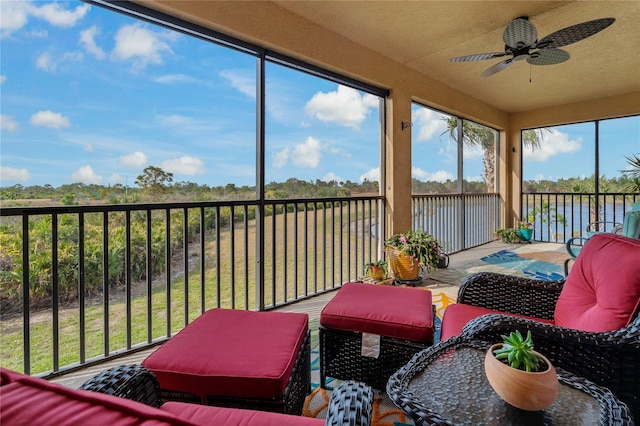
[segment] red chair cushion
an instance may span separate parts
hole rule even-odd
[[[529,319],[548,324],[553,324],[554,322],[549,320],[499,311],[460,303],[461,304],[452,304],[447,306],[444,312],[441,328],[441,335],[440,340],[443,341],[451,337],[460,335],[464,326],[470,321],[479,316],[486,314],[500,314]]]
[[[595,332],[613,331],[624,327],[632,320],[640,299],[640,241],[615,234],[602,233],[591,237],[578,256],[563,287],[554,314],[556,324],[562,327]]]
[[[176,417],[171,414],[138,402],[90,391],[76,390],[43,380],[2,369],[3,384],[6,378],[11,377],[11,382],[0,387],[1,396],[0,425],[38,425],[42,424],[99,425],[119,426],[124,425],[193,425],[189,422]]]
[[[276,413],[243,409],[238,409],[208,406],[178,402],[168,402],[161,406],[161,410],[171,413],[185,420],[201,425],[220,426],[220,425],[231,426],[321,426],[325,424],[324,419],[319,419]]]
[[[431,292],[427,290],[403,287],[357,283],[345,283],[334,297],[323,309],[320,316],[320,324],[325,327],[334,329],[369,333],[418,342],[432,343],[434,332],[432,310],[432,297]]]
[[[274,398],[283,395],[308,330],[308,314],[277,312],[258,312],[228,309],[212,309],[203,314],[142,361],[143,366],[154,372],[162,389],[191,393],[202,396],[211,395],[250,398]]]

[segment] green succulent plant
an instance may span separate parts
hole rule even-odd
[[[528,330],[526,340],[519,331],[510,332],[509,336],[502,336],[504,341],[502,347],[494,350],[494,356],[498,359],[512,367],[521,370],[529,372],[535,372],[545,370],[546,366],[545,361],[536,354],[533,350],[534,349],[531,331]]]

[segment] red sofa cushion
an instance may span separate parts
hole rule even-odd
[[[154,372],[162,389],[191,393],[202,396],[213,395],[248,398],[272,398],[282,396],[287,385],[303,342],[308,332],[308,314],[277,312],[258,312],[228,309],[213,309],[206,312],[157,349],[142,362],[143,366]]]
[[[319,419],[276,413],[243,409],[242,410],[230,408],[216,407],[193,404],[178,402],[167,402],[160,407],[164,411],[171,413],[183,419],[202,425],[218,426],[223,425],[246,426],[321,426],[325,424],[324,419]]]
[[[333,329],[370,333],[418,342],[432,343],[434,332],[432,310],[432,297],[431,292],[427,290],[403,287],[357,283],[345,283],[334,297],[323,309],[320,316],[320,324],[325,327]]]
[[[554,322],[549,320],[510,313],[464,304],[452,304],[447,306],[444,312],[441,328],[441,335],[440,340],[442,341],[452,337],[460,335],[464,326],[473,319],[484,314],[500,314],[523,318],[531,319],[542,323],[553,324]]]
[[[556,324],[563,327],[595,332],[613,331],[624,327],[632,320],[640,299],[640,241],[615,234],[603,233],[591,237],[578,256],[567,278],[555,309],[554,316]]]
[[[146,424],[150,425],[192,425],[193,423],[178,418],[171,414],[138,402],[90,391],[76,390],[43,380],[2,369],[2,386],[0,390],[1,400],[0,425],[40,425],[44,424],[57,425],[71,424],[76,425],[106,425],[113,426]]]

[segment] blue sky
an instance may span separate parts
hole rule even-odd
[[[174,174],[174,182],[187,181],[210,185],[255,185],[255,58],[247,55],[77,1],[63,2],[2,1],[0,27],[2,68],[0,78],[1,107],[0,186],[50,184],[54,186],[76,182],[105,185],[122,184],[132,186],[145,166],[154,165]],[[330,180],[359,182],[378,179],[380,155],[380,98],[270,63],[266,66],[266,180],[281,182],[292,177],[306,181]],[[593,134],[586,125],[564,126],[544,138],[542,150],[526,156],[525,172],[532,177],[558,178],[593,174],[585,164],[593,158]],[[413,110],[413,176],[424,181],[454,179],[456,146],[445,136],[442,117],[432,110]],[[640,120],[636,117],[611,126],[604,175],[617,176],[626,165],[623,157],[640,151]],[[465,148],[465,178],[480,180],[482,152]]]

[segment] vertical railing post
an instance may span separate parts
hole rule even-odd
[[[125,296],[126,318],[126,348],[129,350],[132,346],[132,281],[131,270],[132,264],[131,241],[131,212],[128,208],[125,212],[125,238],[126,242],[125,247]]]
[[[183,207],[183,275],[184,283],[183,281],[184,303],[184,318],[183,323],[185,327],[189,322],[189,211],[187,207]]]
[[[59,298],[58,253],[58,213],[52,213],[52,258],[51,267],[52,289],[52,326],[53,370],[55,372],[59,370]]]
[[[23,241],[22,250],[22,259],[23,305],[23,355],[24,373],[28,375],[31,371],[30,358],[31,349],[30,340],[30,269],[29,246],[29,216],[25,213],[22,217],[22,237]]]
[[[80,212],[78,216],[78,260],[79,264],[78,279],[79,293],[78,291],[79,313],[79,345],[80,363],[83,364],[86,359],[86,342],[85,335],[86,331],[85,312],[85,249],[85,217],[83,212]],[[130,327],[126,328],[129,330]]]
[[[146,290],[147,294],[147,343],[151,343],[153,339],[153,323],[152,296],[153,290],[152,286],[153,278],[153,267],[152,262],[153,260],[152,229],[151,223],[152,219],[152,213],[151,209],[146,209],[146,220],[145,224],[146,234],[146,268],[147,286]]]
[[[103,239],[103,243],[102,247],[103,253],[102,265],[103,269],[102,278],[103,296],[102,300],[103,308],[103,343],[104,355],[105,357],[109,356],[110,350],[110,331],[109,323],[110,325],[109,316],[110,311],[109,308],[109,259],[109,226],[108,221],[109,217],[108,212],[104,211],[102,217]]]

